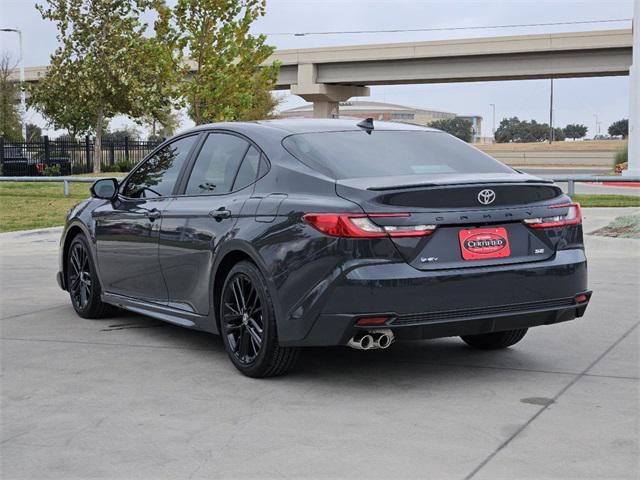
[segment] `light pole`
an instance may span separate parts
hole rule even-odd
[[[494,140],[495,143],[495,130],[496,132],[495,123],[495,104],[491,103],[492,104],[488,104],[492,107],[492,132]]]
[[[550,81],[550,105],[549,116],[550,118],[549,123],[550,127],[549,134],[549,141],[550,145],[552,143],[554,139],[553,116],[553,99],[554,89],[553,78],[551,78]]]
[[[19,60],[20,82],[20,98],[22,125],[22,134],[25,142],[27,141],[26,132],[26,93],[24,87],[25,78],[22,34],[21,30],[12,28],[2,28],[0,31],[3,32],[12,32],[18,34],[19,42]]]

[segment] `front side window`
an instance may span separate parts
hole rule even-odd
[[[167,196],[172,194],[174,188],[181,170],[197,138],[196,134],[175,141],[164,147],[147,160],[138,168],[132,174],[128,179],[123,192],[125,196],[132,198],[151,198]]]
[[[238,136],[220,133],[211,133],[207,138],[196,160],[186,188],[186,195],[219,194],[227,193],[231,191],[241,162],[250,146],[248,142]]]

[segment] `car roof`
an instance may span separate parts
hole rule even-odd
[[[289,134],[340,131],[358,131],[362,129],[357,125],[364,119],[326,119],[293,118],[287,119],[262,120],[253,122],[229,122],[205,124],[195,127],[192,131],[206,130],[211,128],[233,130],[247,128],[254,129],[261,126],[269,129],[276,129]],[[378,121],[373,120],[374,130],[390,130],[401,131],[405,130],[422,131],[438,131],[438,130],[418,125],[406,123]]]

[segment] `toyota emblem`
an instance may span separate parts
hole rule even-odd
[[[488,205],[494,202],[496,195],[494,191],[490,189],[485,189],[479,192],[477,197],[479,202],[480,203],[484,205]]]

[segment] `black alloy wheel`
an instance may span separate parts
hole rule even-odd
[[[92,286],[92,279],[91,270],[89,264],[89,254],[82,242],[74,242],[71,247],[69,254],[69,291],[73,303],[75,307],[81,310],[85,310],[91,300]]]
[[[245,375],[257,378],[277,376],[287,373],[295,364],[299,355],[299,349],[280,346],[278,340],[274,304],[264,277],[256,265],[248,261],[241,261],[232,268],[225,280],[220,299],[220,324],[223,341],[229,357],[236,368]]]
[[[87,318],[100,318],[114,314],[117,309],[101,301],[101,289],[87,240],[83,234],[78,234],[72,241],[67,253],[66,264],[66,287],[69,292],[73,308],[80,317]]]
[[[254,362],[263,344],[264,326],[261,300],[257,290],[248,276],[242,273],[237,273],[231,280],[227,286],[223,301],[223,315],[224,329],[230,349],[240,363],[248,365]]]

